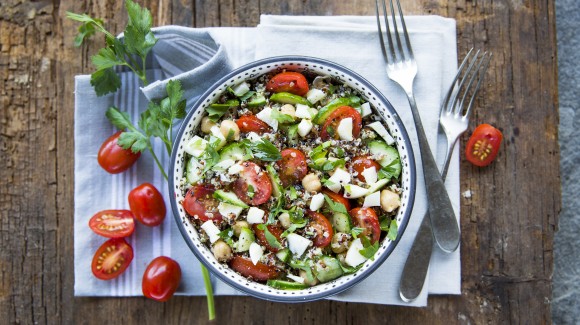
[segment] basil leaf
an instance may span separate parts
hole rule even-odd
[[[277,239],[269,230],[264,224],[260,224],[256,227],[260,230],[264,231],[264,234],[267,241],[270,246],[274,248],[279,249],[283,248],[281,244],[279,243]]]
[[[326,202],[329,206],[329,207],[332,211],[341,213],[346,214],[348,214],[348,212],[344,204],[337,202],[336,202],[329,197],[328,195],[324,194],[324,197]]]

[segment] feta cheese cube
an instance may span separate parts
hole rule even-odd
[[[319,89],[313,88],[308,91],[306,95],[307,100],[311,103],[314,104],[322,99],[326,97],[326,93],[323,91]]]
[[[212,244],[219,239],[220,239],[219,235],[220,231],[218,227],[210,220],[207,221],[201,225],[201,227],[205,232],[208,236]]]
[[[328,180],[331,184],[327,184],[326,187],[330,189],[332,191],[336,193],[340,191],[341,186],[350,182],[351,180],[351,176],[346,170],[339,168],[337,168],[334,173]]]
[[[363,207],[369,207],[380,206],[381,204],[380,198],[381,194],[380,191],[376,191],[378,192],[375,192],[366,196],[363,205]]]
[[[313,127],[313,125],[311,121],[307,119],[303,119],[298,125],[298,133],[301,137],[305,137],[311,130]]]
[[[368,184],[373,184],[377,182],[378,178],[378,172],[374,166],[370,168],[365,168],[361,174],[365,178],[365,182]]]
[[[222,216],[227,216],[231,214],[235,215],[235,218],[239,216],[243,209],[244,208],[234,205],[224,202],[220,202],[218,206],[218,210]]]
[[[382,137],[388,145],[391,145],[395,143],[395,141],[391,136],[384,126],[378,121],[368,124],[369,128],[370,127]]]
[[[265,212],[264,210],[255,207],[251,207],[248,211],[247,218],[246,218],[248,223],[253,224],[260,224],[264,222],[263,219]]]
[[[295,113],[296,117],[304,119],[312,119],[313,116],[311,114],[310,107],[306,105],[300,104],[296,104],[296,111]]]
[[[192,138],[185,144],[184,151],[191,155],[192,156],[198,158],[203,154],[206,147],[208,143],[208,141],[196,135]]]
[[[340,122],[337,128],[337,132],[341,140],[352,141],[353,139],[353,119],[349,117],[350,118],[343,118]]]
[[[360,250],[364,249],[364,247],[360,239],[356,238],[351,244],[347,252],[345,259],[346,264],[350,266],[355,267],[363,263],[367,260],[367,258],[360,254]]]
[[[271,117],[272,109],[271,107],[265,107],[262,111],[257,114],[256,113],[256,117],[264,122],[274,129],[274,131],[277,131],[278,127],[278,121],[275,119]]]
[[[255,266],[263,255],[263,250],[261,246],[255,242],[253,242],[250,244],[249,251],[250,259]]]
[[[306,238],[294,233],[290,233],[287,237],[288,245],[291,252],[298,257],[302,256],[311,243],[311,241]]]
[[[315,211],[319,210],[322,206],[323,205],[325,200],[324,198],[324,194],[320,193],[319,193],[312,196],[310,204],[310,210]]]

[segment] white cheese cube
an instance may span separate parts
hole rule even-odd
[[[336,193],[340,191],[341,186],[350,182],[351,180],[351,176],[346,170],[339,168],[337,168],[334,173],[328,180],[331,183],[326,185],[327,188]]]
[[[263,219],[265,212],[264,210],[255,207],[251,207],[248,211],[247,218],[247,222],[251,224],[260,224],[264,222]]]
[[[256,113],[256,117],[264,122],[274,129],[274,131],[277,131],[278,127],[278,121],[275,119],[271,117],[272,109],[271,107],[265,107],[262,111],[257,114]]]
[[[307,119],[303,119],[298,125],[298,133],[301,137],[305,137],[311,130],[313,126],[312,122],[311,121]]]
[[[286,276],[290,279],[298,283],[299,283],[303,284],[304,282],[304,278],[288,273]]]
[[[232,87],[232,90],[234,94],[238,97],[240,97],[247,93],[250,89],[250,85],[245,81],[243,81],[243,82],[237,85]]]
[[[311,243],[311,241],[306,238],[294,233],[290,233],[287,237],[288,245],[289,248],[292,253],[298,257],[302,256]]]
[[[235,215],[235,218],[239,216],[243,209],[244,208],[234,205],[224,202],[220,202],[218,206],[218,210],[222,216],[227,216],[231,214]]]
[[[210,220],[207,221],[201,225],[201,227],[209,237],[211,243],[213,243],[219,239],[220,239],[219,235],[220,231],[218,227]]]
[[[378,121],[368,124],[369,128],[370,127],[382,137],[388,145],[391,145],[395,143],[395,141],[391,136],[383,125]]]
[[[250,259],[255,266],[263,255],[263,250],[261,246],[255,242],[253,242],[250,244],[249,251]]]
[[[370,104],[369,102],[365,102],[360,106],[361,116],[363,118],[373,113],[371,109]]]
[[[378,174],[376,168],[374,166],[370,168],[365,168],[361,174],[365,179],[365,182],[370,185],[376,183],[378,179]]]
[[[319,193],[312,196],[310,204],[310,210],[315,211],[319,210],[322,206],[323,205],[325,200],[324,198],[324,194],[320,193]]]
[[[233,175],[237,174],[243,170],[243,166],[240,164],[233,164],[228,170],[228,174]]]
[[[360,239],[356,238],[351,244],[347,252],[345,259],[346,264],[350,266],[355,267],[363,263],[367,260],[367,258],[360,254],[360,250],[364,249],[364,247]]]
[[[203,154],[206,147],[208,143],[208,141],[196,135],[188,141],[185,145],[184,150],[189,154],[194,157],[198,158]]]
[[[366,196],[363,205],[363,207],[369,207],[380,206],[381,204],[381,199],[380,201],[381,194],[378,190],[377,192],[375,192]]]
[[[211,127],[210,131],[212,136],[219,139],[220,141],[216,149],[218,150],[222,148],[226,143],[226,140],[224,136],[221,131],[219,126],[215,125],[216,126]]]
[[[322,99],[326,97],[326,93],[323,91],[319,89],[313,88],[308,91],[306,95],[307,100],[311,103],[314,104]]]
[[[259,136],[256,132],[249,132],[247,137],[250,141],[254,143],[256,142],[260,142],[262,138],[261,138],[260,134]]]
[[[310,107],[306,105],[300,104],[296,104],[296,111],[295,113],[296,117],[304,119],[312,119],[313,116],[311,114]]]
[[[346,198],[358,198],[364,196],[368,193],[368,190],[362,187],[352,184],[347,184],[345,185],[344,186],[345,192],[343,196]]]
[[[213,166],[213,169],[217,171],[224,171],[226,170],[235,164],[235,161],[231,159],[227,159],[220,161],[220,162]]]
[[[340,122],[337,128],[337,132],[341,140],[352,141],[353,139],[353,119],[349,117],[350,118],[343,118]]]

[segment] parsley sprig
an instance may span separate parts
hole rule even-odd
[[[148,84],[145,67],[146,57],[157,41],[151,29],[153,19],[149,10],[141,7],[131,0],[125,0],[125,7],[129,16],[128,23],[124,31],[124,37],[122,41],[105,29],[103,21],[97,18],[93,18],[86,14],[66,13],[67,18],[83,23],[78,29],[79,33],[75,39],[75,46],[80,46],[84,40],[98,32],[105,34],[106,47],[99,50],[97,54],[92,56],[91,60],[97,69],[91,76],[91,85],[95,88],[96,94],[100,96],[117,91],[121,86],[121,80],[113,68],[117,66],[124,66],[133,71],[140,79],[144,85]]]

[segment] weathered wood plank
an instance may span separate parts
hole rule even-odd
[[[270,303],[250,298],[218,297],[216,303],[220,322],[236,321],[242,323],[343,323],[348,324],[398,322],[413,323],[550,323],[550,309],[553,237],[560,205],[557,92],[554,1],[481,1],[409,0],[402,3],[406,14],[435,14],[458,19],[458,48],[462,54],[473,46],[494,51],[494,59],[478,101],[473,124],[487,122],[500,127],[506,138],[497,162],[483,170],[462,162],[461,188],[473,195],[462,198],[462,297],[430,297],[428,308],[420,309],[323,301],[296,305]],[[85,324],[116,323],[204,323],[206,318],[205,298],[201,297],[177,297],[162,305],[142,298],[112,299],[73,297],[73,124],[73,75],[92,71],[88,57],[100,47],[98,39],[78,50],[72,47],[76,24],[63,19],[65,11],[86,12],[105,19],[110,30],[120,33],[126,21],[121,1],[38,1],[10,0],[0,3],[0,217],[0,319],[9,323]],[[323,15],[374,15],[373,1],[288,0],[283,2],[251,0],[206,1],[183,0],[143,1],[152,11],[156,25],[173,24],[188,26],[256,26],[260,14]]]

